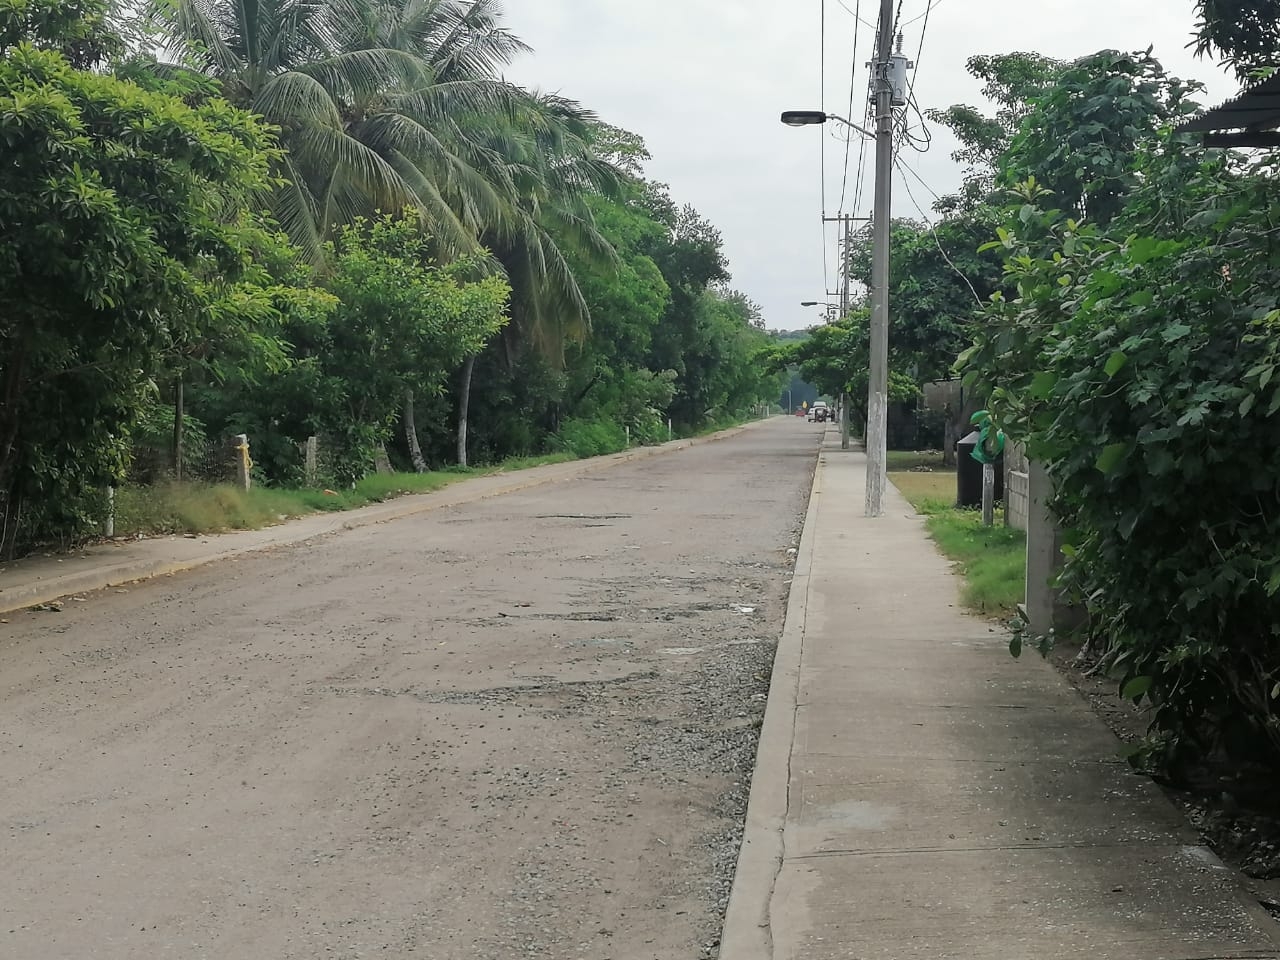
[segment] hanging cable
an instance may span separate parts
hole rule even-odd
[[[901,24],[902,27],[908,26],[923,19],[927,19],[931,10],[942,2],[942,0],[930,0],[924,13],[918,15],[908,20]]]
[[[907,97],[909,108],[913,110],[919,120],[922,137],[911,134],[909,122],[904,122],[904,135],[902,141],[921,153],[928,152],[932,144],[932,135],[925,117],[914,94],[914,84],[919,75],[920,63],[931,11],[942,0],[928,0],[925,11],[902,26],[923,20],[912,76],[908,82]]]
[[[958,269],[950,258],[943,247],[934,224],[914,196],[909,183],[904,176],[903,185],[911,201],[929,229],[939,252],[944,260],[953,272],[964,281],[980,308],[985,305],[968,276]],[[932,194],[937,198],[937,194],[919,175],[904,164],[895,156],[893,161],[896,168],[903,174],[908,173],[912,176]]]
[[[825,152],[825,137],[819,136],[820,197],[822,222],[820,222],[823,266],[824,292],[830,289],[829,276],[826,225],[827,206],[826,197]],[[825,113],[825,50],[826,0],[820,0],[820,84],[819,109]]]
[[[857,7],[854,13],[855,18],[854,33],[849,82],[848,106],[845,116],[852,119],[853,108],[858,68],[858,44],[860,32],[859,25],[861,21],[860,12],[860,0],[856,0]],[[861,140],[863,136],[850,128],[843,128],[844,138],[844,153],[839,211],[843,214],[845,210],[845,203],[848,180],[851,137],[856,134]]]

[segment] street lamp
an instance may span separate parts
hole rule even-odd
[[[875,140],[875,134],[845,118],[834,114],[828,114],[822,111],[802,110],[795,110],[791,111],[783,111],[781,115],[781,122],[788,126],[797,127],[822,124],[829,120],[835,120],[848,126],[869,139]]]

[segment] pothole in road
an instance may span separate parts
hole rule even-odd
[[[590,521],[628,519],[632,518],[632,515],[622,514],[546,514],[542,515],[535,515],[534,519],[559,519],[586,520]]]

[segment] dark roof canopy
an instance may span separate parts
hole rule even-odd
[[[1178,132],[1197,132],[1205,134],[1204,141],[1207,146],[1259,147],[1280,145],[1280,78],[1279,73],[1247,90],[1235,98],[1186,122],[1178,128]],[[1236,133],[1222,133],[1222,131],[1241,131]]]

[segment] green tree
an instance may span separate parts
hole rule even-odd
[[[441,395],[451,374],[467,357],[478,353],[505,323],[509,288],[499,276],[482,276],[476,261],[462,259],[441,267],[430,260],[431,242],[412,219],[386,217],[345,226],[329,245],[326,258],[331,266],[321,280],[336,304],[331,312],[301,318],[286,331],[295,351],[295,362],[277,376],[249,386],[249,396],[236,400],[236,407],[269,411],[275,429],[261,425],[262,435],[273,437],[272,470],[281,480],[297,465],[296,444],[311,434],[322,434],[334,455],[334,479],[347,483],[364,475],[373,465],[375,454],[391,440],[397,421],[405,431],[406,448],[417,469],[426,469],[415,425],[415,403]]]
[[[1183,774],[1189,763],[1214,754],[1280,765],[1280,633],[1280,575],[1271,546],[1277,533],[1274,504],[1280,497],[1272,438],[1279,413],[1276,261],[1269,237],[1276,196],[1274,157],[1201,153],[1171,128],[1190,108],[1190,87],[1172,79],[1144,54],[1128,58],[1106,52],[1079,62],[1037,105],[1006,153],[1005,179],[1036,170],[1008,192],[1005,217],[992,246],[1006,258],[1010,290],[993,301],[962,364],[967,382],[988,396],[1001,423],[1045,465],[1054,483],[1053,509],[1067,532],[1065,581],[1089,607],[1092,643],[1128,698],[1150,703],[1152,734],[1139,753]],[[1102,126],[1087,143],[1071,135],[1091,122]],[[1119,103],[1098,105],[1098,96],[1114,96]]]
[[[1036,99],[1050,89],[1066,64],[1036,53],[1018,52],[1001,55],[978,55],[969,58],[965,67],[972,77],[983,81],[982,95],[997,106],[995,114],[989,117],[973,106],[958,104],[944,110],[932,109],[925,112],[928,118],[949,128],[961,144],[951,158],[964,165],[963,186],[958,194],[942,198],[937,207],[944,212],[969,209],[986,202],[993,190],[996,173],[1002,156]]]
[[[0,13],[0,131],[7,160],[0,168],[0,215],[6,227],[0,246],[0,288],[7,306],[0,328],[0,500],[4,521],[1,549],[11,555],[20,539],[81,532],[89,516],[88,492],[119,479],[128,456],[128,429],[147,399],[149,377],[167,351],[273,305],[253,284],[236,287],[251,265],[249,250],[262,234],[254,222],[252,197],[267,187],[273,149],[265,129],[250,116],[217,99],[195,106],[89,69],[115,42],[104,26],[105,5],[88,0],[76,5],[39,0],[12,0]]]
[[[1192,98],[1203,86],[1170,77],[1150,51],[1130,53],[1104,50],[1074,62],[1058,74],[1052,87],[1036,99],[1002,156],[998,183],[1006,187],[1032,178],[1055,195],[1055,204],[1075,217],[1105,224],[1122,212],[1127,198],[1139,183],[1133,160],[1145,143],[1151,141],[1162,127],[1173,125],[1199,108]]]
[[[1280,13],[1274,0],[1196,0],[1194,7],[1197,18],[1195,30],[1196,53],[1201,56],[1214,55],[1224,64],[1231,67],[1243,81],[1255,76],[1258,71],[1276,67],[1280,58]]]
[[[478,228],[497,205],[496,188],[465,161],[462,131],[453,114],[460,112],[492,113],[505,107],[510,91],[485,76],[459,76],[467,65],[481,70],[520,45],[494,23],[489,4],[446,2],[413,5],[420,17],[405,16],[406,5],[370,3],[302,3],[297,0],[212,0],[152,0],[152,17],[168,43],[184,45],[186,62],[219,81],[227,98],[279,127],[283,147],[275,171],[281,178],[269,195],[272,211],[294,242],[317,258],[332,229],[357,217],[410,208],[421,215],[446,251],[476,253]],[[439,46],[442,65],[455,71],[442,80],[421,56],[388,45],[406,33]]]
[[[971,343],[973,322],[987,300],[1003,285],[1003,261],[999,253],[978,250],[990,238],[1000,219],[999,213],[988,205],[950,213],[933,226],[905,219],[892,221],[890,281],[891,339],[898,369],[920,381],[949,377],[956,357]],[[870,289],[872,260],[870,231],[857,232],[849,251],[851,277]]]

